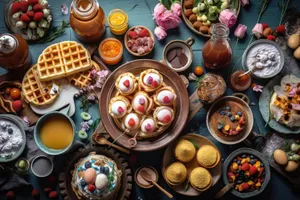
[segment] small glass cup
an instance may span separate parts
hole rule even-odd
[[[120,9],[114,9],[109,13],[108,20],[108,24],[110,28],[110,30],[113,34],[117,35],[121,35],[125,34],[128,28],[128,16],[126,12]],[[124,17],[124,21],[122,23],[118,24],[116,24],[112,23],[112,17],[117,14]]]

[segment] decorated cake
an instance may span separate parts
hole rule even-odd
[[[120,188],[121,184],[121,178],[122,172],[118,168],[116,163],[111,159],[105,156],[96,154],[95,152],[91,152],[88,156],[79,160],[80,161],[75,164],[75,168],[73,172],[72,183],[72,188],[78,199],[85,199],[94,200],[98,199],[105,200],[114,200],[117,198],[117,194]]]

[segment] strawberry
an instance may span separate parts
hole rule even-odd
[[[138,37],[138,34],[134,31],[129,31],[128,34],[131,39],[134,39]]]
[[[166,95],[163,99],[163,102],[166,103],[170,103],[171,101],[169,97],[167,96]]]
[[[128,122],[128,125],[132,127],[135,126],[135,120],[132,118],[130,118]]]
[[[275,41],[275,36],[272,35],[268,35],[267,38],[267,40]]]
[[[52,191],[52,188],[44,188],[44,192],[48,193]]]
[[[27,1],[24,0],[20,2],[20,9],[23,13],[27,13],[26,12],[28,8],[28,6],[29,6]]]
[[[20,19],[21,21],[26,23],[30,22],[30,18],[25,14],[22,14],[21,18]]]
[[[163,119],[163,122],[166,123],[170,122],[171,118],[171,116],[170,115],[166,115]]]
[[[44,15],[43,16],[43,12],[36,12],[34,15],[34,16],[33,20],[37,22],[42,20]]]
[[[15,14],[16,12],[20,11],[21,7],[19,2],[14,2],[11,7],[11,14]]]
[[[123,84],[125,87],[129,88],[130,83],[129,80],[125,80],[123,83]]]
[[[263,29],[264,30],[269,27],[267,23],[262,23]]]
[[[34,16],[34,11],[32,10],[28,11],[27,10],[26,14],[28,17],[33,18]]]
[[[33,9],[36,13],[38,11],[42,11],[43,9],[43,7],[38,3],[33,6]]]
[[[242,170],[245,171],[249,170],[250,166],[248,163],[244,163],[242,166]]]
[[[286,25],[282,24],[276,27],[276,31],[277,33],[284,34],[285,32],[285,26]]]
[[[146,111],[145,110],[143,105],[139,105],[137,108],[138,111],[142,112]]]
[[[14,199],[15,195],[13,191],[8,191],[6,194],[6,199]]]
[[[154,80],[151,84],[152,87],[155,88],[158,86],[158,82]]]
[[[256,166],[250,166],[250,167],[249,171],[251,175],[253,175],[257,173],[257,171],[258,171]]]
[[[49,197],[50,199],[54,199],[54,198],[58,197],[58,193],[56,191],[52,191],[49,193]]]
[[[90,192],[92,192],[96,189],[95,185],[91,184],[89,184],[87,188]]]
[[[28,4],[30,5],[34,5],[40,2],[39,1],[39,0],[28,0]]]
[[[142,29],[139,34],[140,37],[148,37],[149,35],[149,33],[147,29]]]
[[[32,196],[34,197],[38,197],[40,194],[38,190],[37,189],[33,189],[32,192]]]
[[[17,101],[13,101],[12,104],[13,110],[16,112],[20,112],[18,111],[22,110],[23,106],[23,104],[21,100],[15,100]]]
[[[249,184],[246,182],[242,183],[242,185],[243,191],[247,191],[249,188]]]

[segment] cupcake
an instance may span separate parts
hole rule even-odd
[[[190,141],[186,140],[182,139],[184,140],[180,140],[175,148],[175,155],[176,159],[182,162],[187,162],[191,161],[194,157],[196,153],[196,149],[195,147]]]
[[[131,108],[132,108],[129,101],[126,97],[122,96],[116,96],[110,100],[109,109],[109,114],[114,118],[120,118],[124,117],[127,113],[131,112]]]
[[[125,74],[121,74],[117,79],[115,85],[120,94],[125,95],[129,95],[133,93],[137,89],[137,85],[138,85],[136,81],[136,77],[131,73],[123,73]]]
[[[184,164],[183,164],[179,162],[175,162],[168,166],[165,172],[165,176],[168,182],[172,185],[179,185],[184,182],[187,176],[187,170]]]
[[[161,107],[156,107],[155,111],[154,111],[153,116],[154,120],[158,123],[157,124],[164,126],[171,124],[174,119],[174,110],[171,108],[167,106],[159,106]]]
[[[151,110],[153,106],[153,101],[146,92],[140,91],[134,95],[132,102],[132,106],[136,113],[140,114],[141,115],[148,114]]]
[[[176,100],[176,95],[174,90],[173,89],[173,88],[166,86],[161,88],[156,91],[154,97],[153,96],[154,101],[157,105],[164,106],[173,105],[173,104]]]
[[[129,113],[129,114],[125,116],[123,122],[123,126],[125,126],[125,130],[127,131],[131,131],[136,130],[138,129],[140,124],[140,120],[139,116],[135,113]]]
[[[152,92],[156,90],[162,86],[163,82],[163,78],[161,74],[157,71],[153,69],[143,71],[140,75],[139,82],[139,84],[142,88],[144,90],[147,92]]]
[[[200,165],[206,168],[212,168],[216,166],[219,163],[220,159],[220,155],[216,148],[210,145],[204,145],[198,150],[197,155],[197,160]]]
[[[210,188],[212,184],[212,177],[208,170],[202,167],[197,167],[192,170],[190,174],[189,180],[193,188],[194,188],[198,191],[204,191]]]

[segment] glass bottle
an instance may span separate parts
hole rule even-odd
[[[217,23],[213,25],[211,38],[205,44],[202,51],[202,55],[204,60],[204,64],[206,68],[216,70],[214,69],[226,68],[230,64],[232,57],[232,50],[230,45],[228,41],[229,29],[226,25],[219,23]]]
[[[29,51],[29,47],[25,39],[23,39],[20,35],[14,34],[10,34],[6,33],[4,34],[0,34],[0,66],[9,70],[20,69],[24,69],[28,68],[31,64],[31,56]]]
[[[105,14],[103,10],[99,5],[97,1],[98,0],[73,0],[71,4],[70,13],[70,24],[76,35],[78,39],[84,42],[89,43],[99,42],[102,36],[104,35],[105,31]]]

